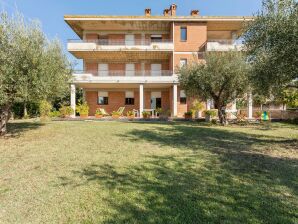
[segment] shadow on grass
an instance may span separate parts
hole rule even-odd
[[[232,132],[222,129],[207,128],[190,125],[163,125],[156,127],[152,127],[143,131],[135,130],[121,136],[125,140],[140,142],[145,141],[162,146],[169,146],[182,151],[179,155],[157,156],[148,156],[146,162],[120,170],[112,165],[108,164],[101,166],[94,164],[86,167],[82,170],[75,171],[74,175],[81,177],[85,185],[91,182],[98,184],[99,188],[109,192],[109,197],[104,198],[98,197],[99,204],[104,199],[110,208],[100,214],[105,216],[105,223],[297,223],[298,219],[297,188],[298,160],[288,158],[283,159],[261,154],[255,151],[255,147],[269,147],[273,145],[290,148],[297,147],[297,140],[293,139],[273,138],[263,135],[246,134],[237,132]],[[86,222],[96,221],[96,215]]]
[[[25,132],[36,129],[44,125],[43,123],[38,122],[26,121],[28,122],[21,121],[23,122],[9,122],[7,126],[7,134],[3,137],[8,138],[14,138],[18,137]]]

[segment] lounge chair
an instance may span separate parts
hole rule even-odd
[[[103,116],[111,116],[104,110],[106,109],[100,108],[100,112],[101,111]]]
[[[120,108],[116,111],[121,115],[119,116],[123,116],[123,113],[125,109],[125,107],[118,107]]]
[[[135,117],[139,117],[139,111],[135,109],[133,109],[133,114],[134,112]]]

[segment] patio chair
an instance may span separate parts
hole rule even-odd
[[[133,109],[133,114],[134,112],[135,117],[139,117],[139,111],[135,109]]]
[[[116,111],[121,115],[119,116],[123,116],[123,113],[125,109],[125,107],[118,107],[120,108]]]
[[[106,112],[104,108],[100,108],[100,110],[103,116],[110,116],[109,113]]]

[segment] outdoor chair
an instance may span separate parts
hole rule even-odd
[[[108,113],[104,110],[106,109],[100,108],[100,110],[103,116],[110,116],[109,113]]]
[[[125,109],[125,107],[118,107],[120,108],[116,111],[121,115],[119,116],[123,116],[123,113]]]

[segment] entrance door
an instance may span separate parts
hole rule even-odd
[[[151,92],[151,109],[154,109],[161,108],[161,92]]]
[[[132,34],[126,34],[125,37],[125,45],[127,45],[131,46],[135,44],[134,37],[134,35]]]
[[[151,76],[161,76],[161,66],[162,68],[161,64],[151,64]]]

